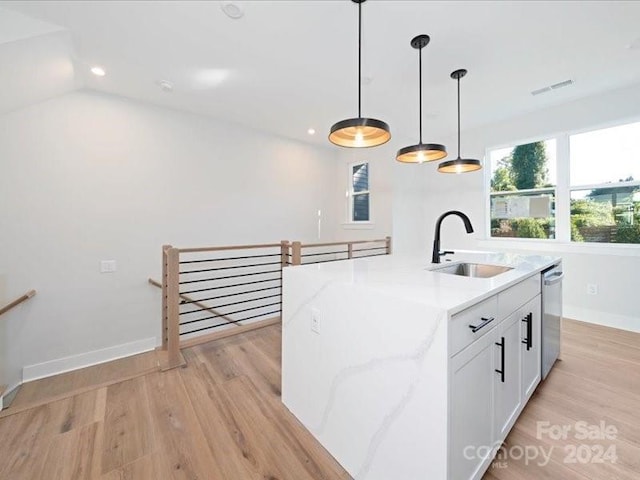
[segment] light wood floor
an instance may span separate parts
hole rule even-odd
[[[280,331],[277,325],[184,350],[188,367],[163,373],[148,370],[154,360],[142,357],[47,379],[27,386],[0,420],[0,478],[4,480],[57,480],[70,479],[131,480],[197,479],[208,480],[348,480],[349,476],[280,403]],[[565,322],[563,357],[529,403],[507,440],[506,448],[520,447],[552,449],[551,461],[544,468],[522,459],[507,458],[505,463],[495,463],[484,478],[488,480],[619,480],[640,478],[640,335],[574,322]],[[536,436],[539,420],[555,425],[573,425],[580,420],[594,425],[602,421],[617,428],[615,441],[578,441],[571,432],[567,441]],[[617,463],[566,463],[566,444],[615,445]],[[118,382],[114,375],[117,370],[126,380]],[[46,394],[55,400],[44,404]]]

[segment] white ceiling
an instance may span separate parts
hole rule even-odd
[[[357,6],[349,0],[259,1],[235,1],[245,12],[240,20],[229,19],[221,10],[222,2],[150,2],[3,1],[0,11],[0,30],[0,82],[0,112],[75,88],[85,87],[202,114],[308,142],[327,145],[326,135],[333,122],[357,115]],[[431,35],[431,43],[423,52],[424,69],[425,141],[434,142],[455,130],[456,88],[449,72],[464,67],[470,72],[462,81],[462,128],[470,128],[619,87],[640,83],[640,2],[628,1],[491,1],[398,1],[370,0],[363,5],[363,75],[372,80],[363,87],[363,114],[389,122],[397,146],[417,142],[417,52],[408,43],[413,36],[424,33]],[[571,78],[576,85],[534,97],[529,92]],[[162,92],[155,83],[163,78],[175,84],[173,93]],[[89,65],[103,65],[108,74],[100,79],[89,73]],[[309,126],[318,130],[314,138],[306,134]]]

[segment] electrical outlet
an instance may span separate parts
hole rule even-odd
[[[590,295],[597,295],[598,293],[598,285],[596,284],[587,284],[587,294]]]
[[[316,333],[320,335],[320,322],[321,324],[320,314],[319,310],[315,308],[311,308],[311,330]]]
[[[102,260],[100,263],[100,272],[103,273],[111,273],[115,272],[117,268],[116,265],[116,261],[114,260]]]

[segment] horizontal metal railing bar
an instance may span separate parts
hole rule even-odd
[[[267,315],[276,314],[281,312],[277,309],[276,311],[268,312],[248,317],[232,322],[223,323],[214,325],[180,333],[179,335],[186,335],[197,332],[207,330],[218,327],[228,325],[231,323],[235,323],[252,319]]]
[[[225,267],[219,267],[207,269],[203,269],[187,271],[182,271],[178,273],[182,275],[185,274],[200,273],[204,272],[226,270],[233,269],[254,267],[258,266],[275,265],[279,265],[282,263],[279,261],[277,262],[271,262],[255,264],[240,265]]]
[[[269,298],[280,297],[280,293],[277,294],[259,297],[254,298],[225,304],[211,306],[210,308],[203,308],[195,310],[184,312],[180,312],[179,315],[185,315],[199,312],[207,310],[216,309],[239,304],[250,303],[252,302]]]
[[[309,265],[316,264],[333,262],[340,261],[349,260],[347,259],[334,259],[330,260],[325,260],[310,262],[304,262],[299,265]]]
[[[199,289],[181,292],[179,294],[185,294],[196,293],[206,291],[216,290],[225,288],[229,288],[239,286],[249,285],[253,284],[262,283],[273,281],[281,281],[280,277],[277,278],[261,280],[236,284],[226,285],[216,287],[212,287],[203,289]]]
[[[181,253],[193,253],[213,251],[241,250],[257,249],[264,248],[281,248],[282,244],[278,243],[276,244],[269,244],[247,245],[226,246],[216,247],[203,247],[181,248],[177,248],[176,250]]]
[[[281,269],[276,269],[278,270],[273,270],[243,274],[234,275],[203,279],[191,280],[187,280],[179,282],[180,285],[186,284],[206,282],[207,281],[213,281],[225,279],[236,278],[251,276],[264,274],[275,273],[279,273]]]
[[[247,308],[225,313],[224,315],[227,316],[235,314],[267,307],[271,306],[280,305],[280,302],[273,303]],[[203,317],[203,318],[191,320],[183,322],[180,322],[180,325],[185,325],[199,322],[216,318],[218,318],[223,315],[212,315],[214,316]],[[234,323],[242,320],[232,320]]]
[[[376,239],[372,240],[349,241],[345,242],[330,242],[326,243],[306,244],[301,244],[301,248],[323,247],[330,246],[347,245],[351,244],[352,245],[361,244],[374,243],[385,242],[386,244],[386,239]]]
[[[313,264],[326,263],[340,261],[349,260],[347,259],[331,259],[333,260],[328,260],[312,262],[304,262],[300,264],[302,265],[309,265]],[[363,255],[356,257],[352,257],[355,258],[365,258],[369,257],[376,256],[386,255],[386,253],[382,253],[380,254],[375,254]]]
[[[281,256],[280,252],[275,254],[255,255],[235,257],[229,257],[210,259],[206,259],[190,260],[180,261],[179,264],[183,264],[200,263],[220,261],[231,260],[235,260],[253,258],[257,258],[276,257]]]
[[[305,254],[301,254],[301,257],[320,256],[324,255],[337,254],[348,254],[348,251],[344,250],[346,251],[338,251],[321,253]]]
[[[379,253],[377,254],[370,254],[358,256],[352,258],[365,258],[375,256],[384,256],[388,254],[384,253]]]
[[[223,295],[194,300],[188,301],[181,301],[179,305],[184,305],[192,303],[202,302],[212,300],[228,297],[242,295],[275,289],[279,289],[282,287],[279,285],[277,286],[264,288],[251,290],[229,294]]]

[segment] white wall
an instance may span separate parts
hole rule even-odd
[[[0,322],[0,356],[3,366],[0,383],[16,383],[20,366],[25,365],[28,378],[155,346],[160,328],[160,290],[147,284],[148,276],[159,278],[161,244],[182,246],[277,242],[283,239],[317,241],[317,210],[322,209],[325,223],[321,240],[333,240],[336,211],[334,189],[337,155],[332,148],[317,148],[212,120],[101,94],[81,91],[0,116],[0,279],[5,283],[0,292],[0,304],[35,287],[39,294]],[[112,274],[98,273],[101,259],[116,259],[118,270]]]
[[[392,207],[393,185],[390,180],[395,159],[395,151],[392,145],[386,144],[379,147],[363,149],[340,148],[336,147],[339,160],[337,164],[335,187],[335,197],[337,201],[337,218],[338,224],[336,234],[339,240],[381,239],[392,234]],[[358,162],[369,162],[370,197],[371,221],[369,225],[357,225],[349,224],[348,200],[345,193],[349,190],[350,174],[350,164]]]
[[[535,250],[554,251],[563,257],[566,274],[564,289],[565,316],[587,321],[640,331],[640,299],[635,291],[640,271],[640,246],[627,248],[603,247],[584,248],[580,245],[548,243],[537,241],[527,242],[487,240],[486,223],[486,209],[483,171],[460,175],[446,175],[437,173],[435,165],[408,166],[400,165],[395,167],[396,172],[394,188],[393,233],[398,251],[419,251],[427,257],[433,238],[433,230],[437,217],[446,210],[458,209],[468,214],[477,233],[466,235],[462,223],[456,218],[447,218],[442,227],[442,248],[468,248],[480,250],[502,251]],[[640,117],[640,86],[634,86],[532,113],[518,118],[462,133],[462,157],[483,159],[487,148],[518,143],[572,130],[594,128],[612,123]],[[598,283],[601,292],[595,296],[586,295],[586,283]],[[455,135],[444,141],[450,150],[448,158],[455,158]]]

